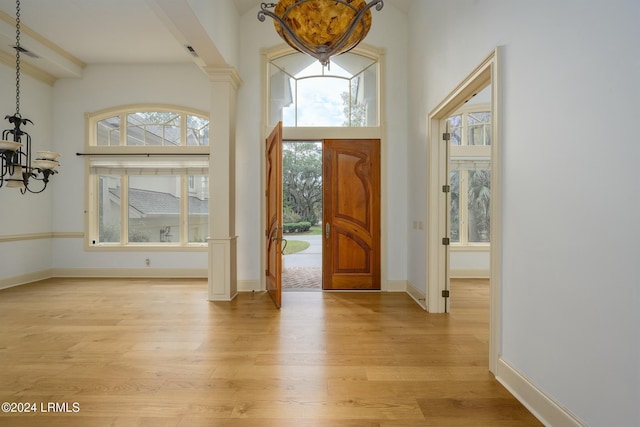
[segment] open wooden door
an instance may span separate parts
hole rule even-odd
[[[380,290],[380,140],[324,140],[323,157],[323,290]]]
[[[282,202],[282,122],[279,122],[266,140],[266,234],[266,289],[273,300],[277,308],[281,308],[282,284]]]

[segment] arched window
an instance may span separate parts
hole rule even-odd
[[[87,246],[92,248],[145,247],[151,246],[172,248],[204,246],[208,235],[209,191],[208,173],[209,157],[209,118],[203,113],[176,107],[147,105],[124,107],[88,114],[86,121],[88,139],[86,143],[89,181],[87,197],[89,201],[88,217]]]
[[[273,126],[282,120],[284,127],[368,127],[379,126],[379,60],[373,55],[352,51],[331,58],[331,64],[325,68],[315,59],[299,52],[288,53],[268,60],[269,114],[269,125]]]

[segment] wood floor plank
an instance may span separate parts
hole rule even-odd
[[[284,307],[277,311],[266,293],[241,293],[233,302],[208,302],[206,279],[80,279],[51,279],[0,291],[0,402],[78,403],[80,412],[0,413],[0,426],[244,426],[248,427],[327,426],[535,426],[542,425],[488,372],[488,285],[486,281],[459,281],[452,284],[452,312],[446,315],[425,313],[408,295],[389,293],[348,293],[288,292],[283,295]]]

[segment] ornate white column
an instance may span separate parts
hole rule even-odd
[[[235,225],[235,139],[237,89],[242,82],[236,70],[229,67],[209,67],[204,69],[211,83],[210,139],[209,196],[208,279],[208,300],[213,301],[231,301],[237,294],[237,262]]]

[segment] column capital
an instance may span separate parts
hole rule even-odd
[[[204,67],[203,70],[208,77],[210,82],[215,83],[227,83],[231,84],[234,89],[238,89],[242,82],[240,75],[234,67]]]

